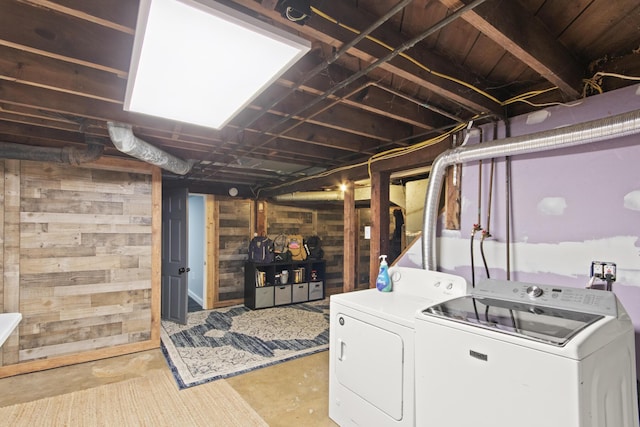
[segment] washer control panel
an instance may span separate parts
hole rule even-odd
[[[527,288],[526,293],[532,298],[537,298],[541,296],[544,292],[543,289],[536,285],[532,285]]]
[[[567,287],[490,279],[479,282],[472,292],[473,296],[507,300],[526,303],[603,315],[617,316],[617,298],[612,292],[600,290]]]

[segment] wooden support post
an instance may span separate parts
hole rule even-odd
[[[358,233],[355,203],[355,190],[353,181],[349,181],[345,183],[346,189],[344,192],[344,239],[343,262],[343,291],[348,292],[352,291],[356,288],[357,270],[357,253]]]
[[[461,197],[461,180],[462,166],[461,164],[450,166],[447,170],[445,184],[445,229],[450,230],[460,230]]]
[[[158,167],[153,167],[152,172],[152,231],[151,288],[151,340],[158,348],[160,345],[160,336],[161,320],[160,318],[161,306],[162,252],[162,170]]]
[[[207,258],[206,265],[206,282],[207,286],[205,306],[203,309],[214,309],[219,301],[219,266],[220,252],[219,243],[220,239],[219,214],[219,202],[215,195],[206,195],[205,200],[205,217],[206,249]]]
[[[263,200],[259,200],[255,202],[255,233],[260,236],[267,236],[267,202]]]
[[[388,254],[389,248],[389,231],[390,217],[389,213],[390,193],[390,174],[388,171],[374,172],[371,178],[371,218],[372,222],[370,248],[370,287],[375,287],[375,282],[379,269],[379,256],[383,254]]]

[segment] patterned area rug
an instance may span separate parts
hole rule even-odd
[[[329,337],[329,298],[323,300],[257,310],[251,310],[243,306],[235,306],[226,308],[188,313],[187,326],[163,320],[161,331],[162,349],[180,389],[232,376],[299,357],[328,349]]]

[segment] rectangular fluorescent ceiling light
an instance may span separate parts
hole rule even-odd
[[[220,129],[311,49],[308,41],[210,0],[141,0],[125,97],[124,110]]]

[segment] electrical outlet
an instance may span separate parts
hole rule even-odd
[[[590,277],[595,277],[600,279],[604,277],[604,264],[598,261],[592,261],[591,266],[591,272]]]
[[[609,281],[615,281],[616,279],[616,264],[611,262],[606,262],[604,265],[604,278]]]
[[[590,275],[595,278],[610,281],[616,281],[616,264],[612,262],[592,261]]]

